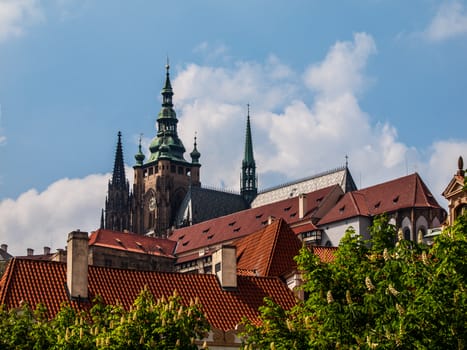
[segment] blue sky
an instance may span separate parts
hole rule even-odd
[[[463,1],[414,0],[409,2],[389,0],[329,1],[156,1],[0,0],[0,242],[8,244],[13,254],[24,254],[26,248],[63,247],[67,233],[77,228],[90,231],[97,228],[113,163],[117,133],[122,130],[127,176],[131,179],[139,135],[143,133],[143,145],[147,146],[155,133],[155,119],[160,108],[160,91],[164,80],[166,57],[170,58],[175,107],[179,118],[179,133],[188,152],[192,150],[193,135],[197,133],[202,166],[201,179],[204,185],[238,190],[247,103],[251,105],[253,140],[261,189],[344,165],[346,153],[357,185],[363,187],[418,171],[443,206],[440,194],[455,171],[458,155],[467,156],[467,4]]]

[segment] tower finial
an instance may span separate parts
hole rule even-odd
[[[169,57],[167,53],[166,62],[166,73],[169,74],[170,65],[169,62]]]
[[[347,169],[348,165],[348,159],[349,157],[346,153],[345,158],[345,166]]]

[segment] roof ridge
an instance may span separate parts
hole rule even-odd
[[[10,281],[12,277],[12,272],[10,272],[14,269],[13,265],[17,264],[16,263],[17,258],[13,257],[8,263],[1,279],[0,280],[0,293],[1,291],[0,298],[0,305],[4,305],[5,303],[5,299],[8,292],[8,290],[4,286],[9,287],[10,285]]]
[[[258,192],[258,195],[289,186],[295,184],[321,177],[334,173],[345,170],[346,169],[345,165],[340,167],[336,167],[336,168],[321,172],[314,175],[290,181],[279,185],[264,189]]]
[[[276,222],[277,222],[276,227],[274,231],[274,238],[273,242],[269,256],[265,273],[265,275],[269,275],[269,271],[270,271],[273,260],[274,260],[275,250],[278,240],[281,229],[285,221],[283,218],[279,218]],[[273,224],[275,223],[274,221]]]

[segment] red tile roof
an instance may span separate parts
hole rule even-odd
[[[240,271],[249,271],[248,274],[252,271],[259,276],[282,276],[286,273],[291,272],[296,266],[294,258],[299,252],[302,246],[301,242],[283,219],[278,219],[263,229],[231,243],[237,247],[237,267]]]
[[[372,216],[388,212],[392,212],[406,208],[433,208],[442,209],[436,200],[418,174],[415,173],[410,175],[393,180],[363,189],[347,193],[343,197],[317,224],[320,225],[339,221],[357,216]]]
[[[201,275],[115,269],[95,266],[89,266],[89,299],[92,300],[96,295],[100,295],[107,304],[121,303],[125,308],[129,308],[141,290],[147,285],[156,298],[172,295],[175,289],[180,294],[184,303],[188,304],[190,299],[199,298],[207,319],[213,328],[224,330],[234,329],[244,316],[253,321],[258,322],[258,307],[263,305],[263,298],[268,296],[287,310],[295,304],[295,296],[279,278],[265,277],[237,276],[238,288],[234,291],[226,291],[222,289],[215,275]],[[16,259],[11,260],[0,283],[0,305],[4,304],[8,308],[14,308],[19,306],[21,301],[27,301],[33,308],[39,303],[43,303],[48,309],[51,316],[55,315],[58,311],[61,303],[69,300],[65,289],[66,279],[66,264],[57,262]],[[91,304],[82,302],[80,306],[89,308]],[[71,306],[78,308],[77,301],[72,301]]]
[[[149,237],[132,233],[122,232],[103,229],[100,229],[91,233],[89,243],[90,246],[98,246],[127,251],[138,253],[142,253],[170,257],[174,257],[174,253],[176,242],[169,239]]]
[[[178,242],[176,249],[176,253],[182,260],[184,254],[202,248],[233,240],[247,235],[257,231],[264,227],[268,224],[268,217],[272,216],[278,219],[281,218],[290,224],[299,221],[299,201],[298,197],[291,198],[259,207],[246,210],[200,223],[195,225],[175,230],[170,239]],[[306,199],[307,211],[304,216],[309,219],[320,207],[321,203],[325,202],[326,196],[339,187],[338,184],[306,194]]]
[[[321,261],[326,263],[328,262],[332,262],[335,258],[335,252],[337,251],[338,247],[332,247],[316,246],[312,246],[311,248],[314,255],[317,255],[320,259]]]

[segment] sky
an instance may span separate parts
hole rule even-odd
[[[457,169],[458,156],[467,157],[467,5],[465,1],[403,0],[275,0],[232,1],[216,0],[180,1],[0,0],[0,240],[12,255],[25,255],[28,247],[40,254],[45,245],[54,249],[65,247],[67,234],[76,229],[90,232],[98,228],[114,160],[118,131],[122,132],[126,174],[130,181],[140,136],[145,151],[156,133],[155,121],[160,108],[167,59],[169,60],[179,134],[186,148],[188,161],[195,133],[201,157],[201,182],[205,186],[238,191],[244,143],[247,108],[249,103],[255,156],[260,190],[345,165],[346,159],[357,186],[361,188],[418,172],[443,207],[447,206],[441,194]]]

